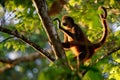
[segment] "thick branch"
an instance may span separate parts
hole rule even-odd
[[[42,55],[43,55],[49,59],[49,60],[54,61],[55,59],[51,57],[51,55],[46,51],[39,46],[33,42],[32,42],[26,38],[22,35],[17,32],[18,31],[13,31],[6,28],[4,28],[0,26],[0,31],[8,34],[13,35],[18,38],[20,39],[26,43],[27,43],[36,50],[40,52],[41,54]]]
[[[41,54],[37,53],[33,53],[35,54],[31,54],[28,56],[23,56],[13,60],[6,59],[8,60],[2,59],[0,59],[0,62],[4,64],[7,64],[1,68],[0,69],[0,73],[3,73],[4,71],[12,68],[16,65],[22,62],[26,62],[35,60],[36,59],[40,58]]]
[[[56,56],[56,58],[65,59],[66,58],[65,53],[60,42],[60,40],[55,30],[55,28],[50,19],[47,12],[47,8],[46,1],[44,0],[32,0],[34,4],[40,18],[42,22],[44,28],[48,36],[49,40],[52,44],[53,50]]]

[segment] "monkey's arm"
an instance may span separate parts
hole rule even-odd
[[[67,43],[62,42],[62,44],[63,48],[68,49],[66,48],[70,48],[70,42],[65,42]]]
[[[68,42],[68,36],[67,38],[66,34],[64,34],[64,43]]]
[[[62,45],[65,49],[70,48],[70,42],[68,42],[68,38],[66,34],[64,34],[64,42],[62,42]]]
[[[74,39],[75,37],[74,36],[76,35],[72,33],[67,30],[66,30],[62,27],[61,26],[61,21],[57,18],[56,17],[53,21],[57,20],[57,24],[59,29],[61,30],[67,35]]]
[[[74,39],[75,39],[75,34],[72,33],[67,30],[66,30],[62,27],[59,28],[63,31],[61,32],[65,33],[68,37],[69,36]]]

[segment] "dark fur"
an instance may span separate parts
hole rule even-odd
[[[100,10],[101,8],[104,12],[104,13],[100,15],[101,21],[103,25],[104,28],[103,35],[99,42],[95,43],[91,43],[83,32],[79,26],[75,23],[74,22],[73,18],[68,16],[63,16],[62,19],[62,24],[64,27],[65,28],[61,27],[60,23],[61,23],[59,19],[58,18],[54,19],[58,21],[59,29],[61,29],[64,33],[64,42],[62,42],[63,47],[66,48],[70,48],[72,50],[76,57],[79,56],[79,59],[81,62],[84,61],[82,62],[86,61],[86,60],[91,58],[95,52],[96,49],[101,47],[104,43],[106,39],[108,34],[106,33],[108,33],[108,29],[106,28],[108,28],[106,19],[107,15],[107,12],[105,8],[104,7],[100,7]]]

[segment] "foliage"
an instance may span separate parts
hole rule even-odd
[[[104,55],[120,46],[120,30],[120,5],[119,7],[120,1],[118,0],[69,0],[67,4],[66,3],[67,10],[63,9],[60,14],[54,15],[56,16],[51,16],[51,19],[54,19],[56,17],[61,18],[61,16],[66,15],[66,14],[70,16],[74,19],[77,24],[79,24],[82,29],[88,37],[92,42],[97,42],[102,35],[102,26],[100,22],[99,15],[98,7],[100,6],[104,6],[107,8],[108,14],[107,21],[108,19],[109,27],[110,27],[109,36],[104,46],[99,50],[96,53],[92,58],[90,62],[86,62],[84,66],[80,68],[80,70],[74,69],[76,70],[72,70],[63,66],[63,64],[58,62],[57,61],[53,63],[42,57],[38,59],[34,59],[25,63],[22,62],[14,67],[8,70],[7,70],[0,75],[0,80],[81,80],[79,79],[88,80],[118,80],[120,77],[120,68],[119,70],[120,62],[120,50],[113,52],[102,60],[96,61],[97,59],[102,57]],[[31,0],[2,0],[3,1],[0,1],[1,5],[0,6],[0,27],[2,24],[2,26],[11,30],[14,32],[17,30],[20,34],[24,35],[28,40],[30,40],[39,45],[43,48],[49,50],[47,51],[51,51],[48,44],[48,38],[41,22]],[[32,47],[13,36],[0,32],[0,59],[12,59],[10,55],[12,51],[17,53],[14,55],[15,59],[22,56],[26,55],[30,55],[35,53],[38,51],[35,51]],[[74,61],[70,58],[73,58],[72,52],[68,50],[66,54],[68,58],[68,62],[70,62],[70,65],[75,66],[75,65]],[[49,8],[51,4],[52,4],[54,0],[46,0]],[[62,41],[63,37],[62,32],[58,31],[58,32],[59,36]],[[1,68],[9,64],[4,64],[0,61],[0,68]],[[81,76],[82,71],[84,72],[85,70],[85,75]],[[14,37],[5,41],[4,40],[10,37]],[[54,23],[54,24],[56,28],[56,23]],[[16,54],[17,56],[16,58],[15,56]],[[53,55],[52,52],[51,55]]]

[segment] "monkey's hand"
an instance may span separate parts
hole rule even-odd
[[[57,21],[57,25],[58,29],[59,29],[63,28],[61,26],[61,20],[60,22],[59,18],[56,18],[52,21]]]
[[[62,31],[72,38],[74,38],[74,34],[70,32],[62,27],[61,26],[61,20],[60,22],[59,18],[55,18],[53,21],[57,20],[58,29],[62,30]]]

